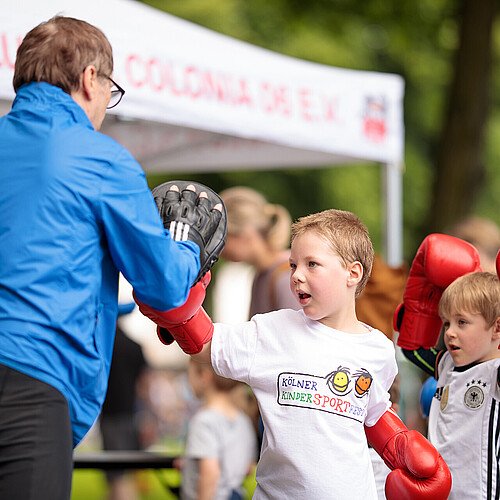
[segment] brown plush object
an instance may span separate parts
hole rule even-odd
[[[371,275],[364,290],[356,302],[356,312],[359,320],[381,331],[389,338],[393,339],[393,315],[397,306],[401,302],[406,282],[408,270],[406,265],[402,265],[398,267],[389,267],[380,255],[375,255],[372,271]]]

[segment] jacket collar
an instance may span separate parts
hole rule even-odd
[[[93,126],[85,112],[77,102],[68,94],[58,87],[45,82],[33,82],[23,85],[19,88],[13,103],[13,109],[29,109],[35,112],[39,111],[46,112],[47,109],[65,112],[71,115],[76,123],[80,123],[94,130]]]

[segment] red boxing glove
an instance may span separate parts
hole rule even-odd
[[[410,269],[403,297],[403,303],[397,307],[394,317],[394,329],[399,332],[397,344],[404,349],[413,350],[423,347],[430,348],[436,344],[442,325],[438,312],[439,301],[445,288],[461,275],[480,270],[480,257],[474,246],[464,240],[448,235],[435,233],[429,235],[424,239],[417,252]]]
[[[500,249],[496,257],[496,271],[499,278],[500,280]]]
[[[387,477],[385,487],[386,496],[388,500],[413,500],[422,499],[443,500],[447,499],[451,489],[452,477],[448,467],[441,456],[431,443],[421,434],[417,431],[408,429],[400,419],[392,410],[387,410],[373,427],[365,427],[365,432],[369,443],[382,458],[388,467],[392,470]]]
[[[205,344],[211,340],[214,327],[212,321],[202,307],[203,302],[206,294],[206,290],[211,278],[210,272],[207,272],[191,289],[187,299],[183,305],[168,311],[159,311],[141,302],[134,296],[141,312],[158,325],[157,332],[160,339],[163,343],[168,345],[175,339],[184,352],[191,355],[199,353]]]

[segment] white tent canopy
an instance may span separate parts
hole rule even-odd
[[[384,165],[385,193],[386,258],[390,264],[399,264],[402,259],[402,234],[401,171],[404,138],[402,102],[404,85],[401,76],[335,68],[286,57],[227,37],[130,0],[43,0],[3,0],[0,12],[0,113],[6,113],[14,96],[11,83],[16,49],[26,31],[57,13],[83,19],[103,29],[114,49],[115,67],[113,78],[127,91],[124,99],[105,121],[102,131],[114,137],[128,148],[146,170],[151,172],[210,171],[246,168],[251,169],[324,166],[362,160],[373,161]]]

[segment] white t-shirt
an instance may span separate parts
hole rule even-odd
[[[439,376],[436,392],[431,404],[429,419],[429,440],[438,450],[449,467],[452,475],[452,489],[449,499],[463,500],[499,498],[500,490],[499,464],[500,428],[500,393],[497,382],[498,370],[500,366],[500,358],[481,363],[461,371],[455,368],[450,353],[445,353],[439,363],[438,370]]]
[[[258,401],[264,425],[264,433],[261,455],[257,470],[257,487],[254,495],[256,499],[280,498],[295,499],[313,498],[317,500],[326,499],[377,499],[373,472],[363,425],[373,425],[390,406],[388,390],[397,373],[394,345],[384,334],[368,327],[366,334],[355,334],[338,331],[307,318],[303,312],[286,309],[253,317],[251,321],[238,325],[216,324],[212,342],[212,363],[216,372],[225,377],[243,381],[252,388]]]

